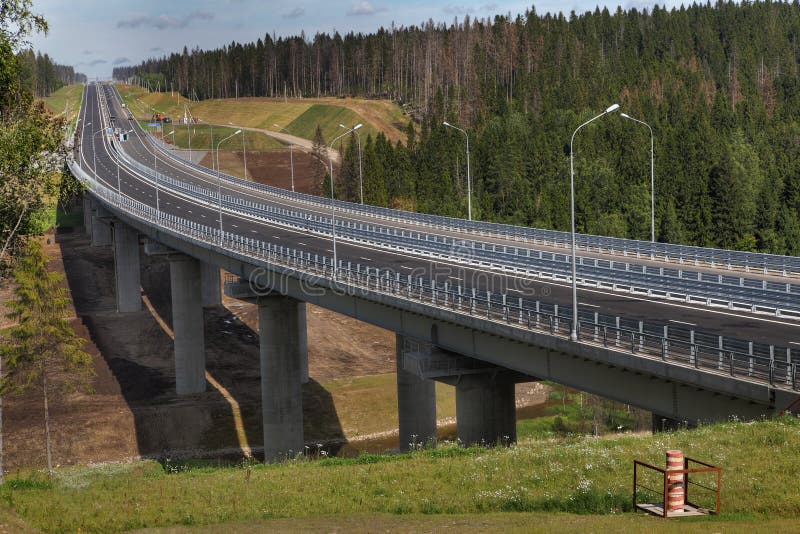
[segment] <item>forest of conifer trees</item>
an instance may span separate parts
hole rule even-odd
[[[58,64],[52,61],[48,54],[35,53],[32,49],[21,51],[16,57],[19,64],[19,78],[22,85],[36,97],[47,97],[53,92],[66,85],[86,82],[86,76],[81,73],[76,73],[73,67]]]
[[[340,96],[389,97],[404,106],[416,123],[408,128],[408,141],[393,146],[385,137],[362,139],[366,202],[455,216],[466,216],[466,167],[463,135],[441,125],[444,119],[469,129],[475,218],[557,229],[569,228],[569,141],[575,126],[617,102],[625,113],[651,124],[655,139],[656,236],[661,241],[794,254],[800,253],[800,61],[800,5],[797,1],[700,4],[672,10],[660,8],[538,15],[533,8],[524,14],[382,29],[372,34],[337,34],[278,38],[267,35],[255,43],[233,43],[218,50],[186,50],[136,66],[115,69],[114,78],[146,80],[199,99],[239,96]],[[650,239],[650,140],[647,128],[613,114],[582,130],[575,139],[578,230],[589,233]],[[352,181],[357,179],[357,156],[352,142],[345,150],[339,195],[354,199]]]

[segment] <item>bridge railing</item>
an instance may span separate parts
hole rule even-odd
[[[196,222],[156,211],[153,207],[119,194],[97,181],[78,166],[71,162],[72,171],[95,195],[133,217],[172,233],[188,241],[219,248],[255,262],[283,266],[292,270],[297,277],[314,285],[315,280],[333,281],[337,291],[368,294],[374,292],[389,295],[519,328],[567,338],[571,330],[571,308],[532,299],[516,298],[423,278],[386,269],[380,269],[340,261],[335,269],[330,258],[205,226]],[[579,310],[579,343],[600,345],[643,357],[659,359],[709,372],[770,384],[777,388],[798,390],[798,361],[789,348],[759,344],[749,341],[719,337],[700,332]],[[718,338],[718,346],[707,342]]]
[[[783,316],[800,317],[800,285],[676,269],[662,268],[579,256],[578,275],[580,285],[608,289],[656,298]],[[536,249],[456,238],[344,219],[340,217],[337,221],[337,237],[383,248],[406,251],[431,258],[453,261],[466,265],[520,273],[533,277],[571,281],[571,256]],[[255,202],[231,195],[222,194],[222,208],[227,211],[323,235],[332,235],[331,219],[277,206]],[[193,200],[201,200],[216,208],[220,201],[219,193],[213,189],[186,182],[158,172],[132,158],[113,143],[117,156],[163,188],[193,196]]]

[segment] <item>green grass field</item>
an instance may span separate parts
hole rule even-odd
[[[305,525],[352,525],[354,530],[417,529],[435,530],[465,522],[491,530],[525,531],[538,526],[579,531],[638,531],[658,527],[695,531],[770,529],[774,531],[796,528],[800,505],[796,492],[800,469],[796,454],[800,446],[800,418],[783,419],[751,423],[736,422],[652,436],[622,436],[614,439],[570,438],[562,440],[529,440],[508,448],[461,448],[451,445],[399,455],[365,455],[352,459],[295,460],[275,465],[243,465],[236,467],[214,467],[197,463],[144,461],[91,467],[59,468],[52,484],[40,473],[21,475],[0,487],[0,502],[31,526],[47,532],[111,532],[138,528],[217,525],[204,531],[255,531],[261,529],[291,530]],[[637,459],[663,465],[665,450],[674,448],[723,468],[722,516],[665,522],[648,516],[631,514],[632,460]],[[708,504],[708,499],[695,494],[689,493],[698,504]]]
[[[213,147],[215,151],[218,143],[228,136],[234,133],[236,129],[231,127],[211,126],[199,124],[189,126],[189,133],[185,125],[171,123],[164,126],[164,131],[167,142],[175,144],[180,147],[189,148],[189,138],[191,134],[191,148],[199,150],[211,150],[213,128]],[[244,131],[240,135],[225,141],[220,147],[220,151],[242,151],[242,140],[240,136],[244,135],[247,151],[264,151],[281,149],[289,147],[277,140],[263,133],[250,131]],[[147,130],[147,123],[143,122],[142,127]],[[174,138],[170,132],[174,129]]]

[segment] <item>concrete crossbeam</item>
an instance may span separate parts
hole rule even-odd
[[[435,443],[437,438],[436,429],[436,407],[435,384],[433,380],[423,378],[408,370],[404,364],[404,355],[408,352],[431,351],[431,345],[427,343],[416,343],[397,333],[396,340],[398,401],[399,437],[399,447],[401,451],[408,451],[413,445]]]
[[[121,313],[141,311],[140,254],[138,232],[129,226],[121,222],[115,222],[113,229],[113,243],[117,307],[117,311]]]
[[[259,297],[258,302],[263,430],[264,434],[264,457],[266,462],[280,461],[304,452],[300,345],[298,310],[299,301],[286,296],[276,295]]]
[[[187,256],[170,257],[172,303],[176,381],[176,390],[179,395],[204,392],[206,388],[205,369],[205,356],[203,312],[201,300],[200,262]]]

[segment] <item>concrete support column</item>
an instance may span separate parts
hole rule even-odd
[[[93,203],[90,196],[86,192],[83,196],[83,217],[84,233],[90,237],[91,237],[92,233],[92,223],[93,207]]]
[[[201,274],[202,307],[213,307],[221,305],[220,269],[214,265],[202,261],[200,270]]]
[[[298,326],[299,346],[301,383],[304,384],[308,383],[309,379],[308,354],[307,325],[307,307],[305,302],[298,302]]]
[[[99,203],[94,203],[94,212],[91,225],[92,227],[91,233],[92,237],[92,246],[107,246],[112,244],[111,228],[108,220],[104,221],[100,219],[110,217],[110,213],[105,210]]]
[[[138,232],[124,223],[114,222],[113,243],[116,286],[117,311],[122,313],[131,312],[136,312],[141,310],[140,254]]]
[[[298,310],[298,301],[288,297],[277,295],[258,298],[263,429],[264,433],[264,456],[266,462],[280,461],[304,451],[301,376],[301,368]]]
[[[399,447],[401,451],[406,451],[414,444],[420,444],[435,443],[437,438],[436,429],[436,410],[435,381],[422,378],[404,368],[403,361],[406,341],[405,337],[397,334],[396,341],[398,404],[399,436]]]
[[[200,264],[198,260],[185,256],[178,256],[170,259],[171,286],[176,379],[176,390],[179,395],[202,392],[206,390],[205,369],[205,357],[203,311],[201,301]]]
[[[500,443],[506,444],[516,441],[515,383],[501,373],[483,373],[483,374],[462,375],[456,385],[456,413],[458,438],[465,447],[474,444],[493,445]]]

